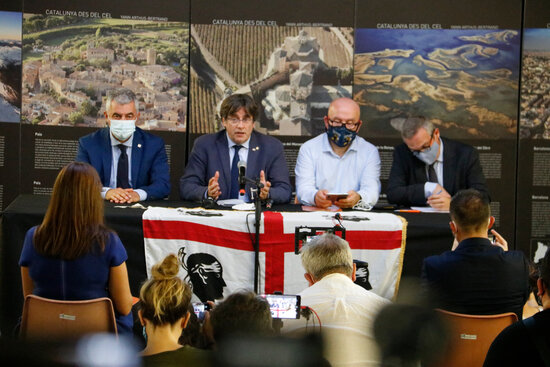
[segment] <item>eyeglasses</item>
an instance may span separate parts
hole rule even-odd
[[[409,149],[412,153],[416,155],[422,152],[430,152],[433,145],[432,143],[434,139],[434,136],[435,130],[434,130],[431,135],[429,142],[422,147],[421,149],[417,150]]]
[[[229,117],[225,119],[228,122],[232,125],[237,125],[241,122],[246,125],[251,123],[254,121],[252,117],[248,116],[241,119],[233,117]]]
[[[339,120],[333,120],[327,117],[328,120],[333,127],[338,127],[345,126],[346,128],[347,129],[351,131],[355,131],[361,122],[348,121],[344,122]]]

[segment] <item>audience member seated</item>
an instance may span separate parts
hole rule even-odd
[[[304,366],[317,366],[321,367],[330,366],[322,356],[322,342],[318,337],[298,338],[283,338],[275,334],[269,303],[262,297],[257,296],[252,292],[238,292],[230,295],[222,302],[214,306],[205,318],[204,330],[210,339],[215,350],[215,365],[220,367],[231,366],[267,367],[290,366],[300,367]]]
[[[536,293],[537,299],[543,310],[533,316],[522,321],[519,321],[509,326],[500,333],[492,344],[488,352],[484,363],[484,367],[501,366],[550,366],[550,333],[548,333],[550,326],[550,251],[547,251],[538,268],[539,274],[536,285],[537,289]]]
[[[355,277],[355,266],[348,242],[332,234],[326,234],[313,239],[303,246],[301,253],[302,264],[306,272],[305,277],[309,284],[308,288],[300,292],[302,305],[310,307],[318,316],[322,324],[321,331],[325,340],[325,356],[332,366],[350,366],[354,365],[369,366],[378,366],[379,362],[378,352],[372,331],[373,321],[379,310],[390,303],[387,299],[381,297],[354,283]],[[285,320],[282,332],[296,334],[307,330],[302,320]]]
[[[487,315],[514,311],[521,320],[523,307],[529,296],[529,264],[521,251],[508,251],[507,241],[494,230],[490,230],[496,240],[492,243],[488,238],[488,232],[496,219],[490,215],[489,201],[485,194],[473,189],[469,189],[458,192],[452,199],[450,204],[451,228],[455,238],[455,245],[452,250],[439,255],[427,257],[423,262],[422,277],[427,287],[434,292],[437,304],[440,308],[459,313]]]
[[[256,335],[260,336],[273,335],[272,318],[269,304],[264,298],[257,296],[252,292],[238,292],[230,295],[223,301],[215,306],[205,318],[205,332],[211,340],[215,343],[235,335]]]
[[[103,200],[100,195],[101,183],[95,169],[87,163],[73,162],[64,167],[60,172],[54,184],[52,196],[43,221],[40,225],[32,228],[26,234],[20,259],[23,295],[34,294],[46,298],[64,300],[83,300],[109,296],[113,302],[117,323],[118,333],[131,335],[132,321],[131,310],[132,302],[126,265],[127,253],[118,236],[104,225],[104,217]]]
[[[190,287],[178,276],[179,266],[178,258],[173,254],[169,254],[161,263],[154,265],[151,271],[153,277],[144,283],[140,291],[140,300],[138,313],[140,321],[143,326],[147,345],[142,352],[144,366],[171,366],[175,365],[190,366],[200,366],[207,362],[209,356],[207,352],[187,346],[182,346],[178,341],[190,318],[189,307],[192,293]]]
[[[437,366],[437,362],[443,355],[448,345],[449,340],[448,331],[445,324],[436,311],[428,307],[412,304],[393,304],[381,310],[374,321],[374,336],[380,348],[381,356],[381,367],[398,367]]]

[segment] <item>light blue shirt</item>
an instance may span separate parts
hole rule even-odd
[[[295,168],[297,197],[300,202],[307,205],[315,205],[315,195],[317,191],[325,189],[331,192],[347,192],[354,189],[365,203],[372,206],[377,203],[381,187],[380,180],[380,157],[376,147],[361,137],[357,136],[343,156],[339,156],[332,150],[327,134],[324,133],[304,143],[300,148]]]
[[[436,173],[438,180],[439,185],[443,188],[443,142],[440,138],[440,148],[439,155],[434,164],[434,169]],[[425,197],[427,198],[433,194],[439,194],[436,192],[434,192],[437,184],[434,182],[426,182],[424,187]],[[425,170],[428,178],[428,171],[429,167],[427,164]]]
[[[131,167],[133,135],[126,141],[122,143],[117,140],[109,133],[111,143],[112,157],[111,172],[110,176],[109,187],[103,187],[101,194],[104,199],[108,190],[115,188],[117,188],[117,173],[118,161],[121,153],[118,145],[121,144],[127,147],[126,151],[128,158],[128,176],[129,182],[131,187],[133,187],[131,172]],[[140,189],[133,189],[139,196],[141,201],[147,200],[147,194],[144,190]]]

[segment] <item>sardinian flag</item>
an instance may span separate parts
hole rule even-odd
[[[143,225],[146,263],[148,277],[152,266],[171,253],[177,254],[181,261],[180,276],[190,284],[196,297],[202,301],[219,299],[238,290],[252,290],[254,286],[254,241],[255,235],[254,212],[205,210],[201,208],[195,209],[150,207],[143,215]],[[363,212],[340,212],[341,223],[346,230],[346,239],[350,244],[354,259],[358,260],[357,283],[390,300],[397,293],[404,255],[406,222],[400,217],[391,214]],[[260,278],[259,293],[281,291],[286,294],[295,294],[308,287],[299,255],[295,254],[295,228],[300,226],[315,227],[332,227],[337,223],[334,212],[263,212],[260,224]]]

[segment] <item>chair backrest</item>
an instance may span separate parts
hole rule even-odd
[[[474,315],[455,313],[439,309],[437,310],[448,323],[450,331],[450,343],[448,352],[444,357],[444,361],[441,361],[436,365],[449,367],[460,366],[466,366],[471,367],[482,366],[489,348],[491,344],[496,337],[504,328],[517,321],[517,315],[512,312],[494,315]]]
[[[34,295],[28,295],[25,299],[22,317],[20,334],[23,338],[30,339],[69,339],[90,333],[107,332],[117,333],[116,322],[112,303],[110,299],[106,297],[88,300],[74,301],[70,301],[56,300],[44,298]]]

